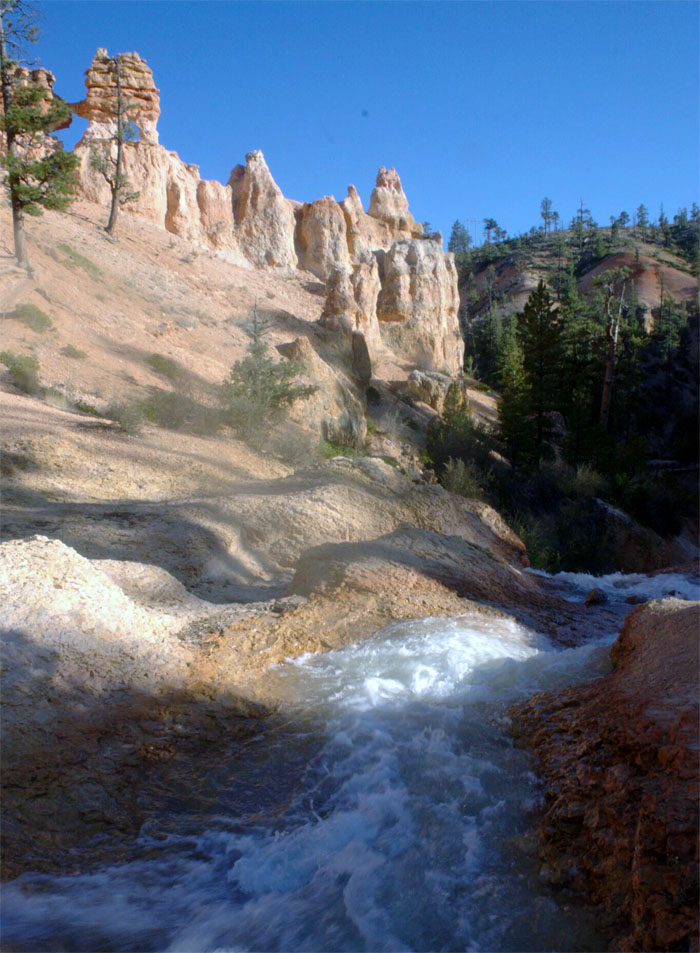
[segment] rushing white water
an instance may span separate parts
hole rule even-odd
[[[135,860],[80,876],[24,875],[4,889],[3,939],[6,948],[29,950],[322,951],[435,950],[570,950],[603,948],[582,911],[561,906],[539,881],[531,831],[541,799],[527,755],[512,746],[504,713],[509,702],[537,690],[552,689],[605,672],[609,663],[605,644],[553,652],[545,638],[509,620],[475,614],[450,620],[429,619],[393,625],[365,644],[285,663],[269,673],[290,717],[283,734],[266,737],[244,757],[260,759],[261,769],[304,762],[282,810],[213,817],[200,831],[157,836],[143,831]]]
[[[561,572],[553,576],[537,570],[529,570],[534,574],[550,579],[570,601],[583,602],[590,591],[595,588],[601,591],[612,601],[623,601],[630,598],[641,601],[664,598],[671,596],[685,600],[700,601],[700,582],[697,577],[690,574],[674,573],[659,573],[655,575],[614,573],[604,576],[596,576],[586,573]]]

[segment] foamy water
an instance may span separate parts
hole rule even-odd
[[[78,876],[25,875],[3,889],[3,939],[6,947],[30,950],[155,950],[184,951],[569,950],[604,948],[585,915],[562,907],[540,882],[530,834],[540,806],[539,787],[526,754],[512,746],[504,713],[509,703],[536,690],[552,689],[606,672],[609,660],[604,644],[553,652],[546,639],[511,620],[475,615],[449,620],[430,619],[393,625],[364,644],[279,665],[269,673],[290,717],[283,738],[272,736],[244,756],[275,765],[306,759],[283,811],[212,817],[196,835],[140,836],[141,856],[129,863]]]
[[[561,572],[552,576],[537,570],[529,570],[534,574],[549,579],[558,587],[564,597],[574,602],[583,602],[590,591],[595,588],[599,589],[612,601],[623,601],[631,597],[641,601],[671,597],[694,601],[700,600],[700,582],[697,577],[690,574],[672,573],[660,573],[655,575],[614,573],[603,576],[597,576],[585,573]]]

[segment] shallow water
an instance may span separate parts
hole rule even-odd
[[[539,690],[556,689],[608,671],[607,641],[557,652],[543,636],[512,621],[473,614],[457,618],[396,623],[361,645],[283,663],[268,674],[288,718],[283,728],[258,739],[246,752],[244,777],[251,781],[245,810],[233,817],[226,784],[242,784],[240,772],[228,775],[222,753],[220,811],[174,832],[151,825],[141,835],[132,861],[78,876],[24,875],[3,889],[3,946],[26,950],[315,951],[436,950],[603,950],[586,910],[569,905],[540,883],[532,833],[541,807],[538,785],[526,753],[512,746],[505,711],[511,702]],[[628,587],[607,580],[614,598],[625,598]],[[257,799],[261,778],[278,796]],[[578,581],[566,580],[572,600],[578,598]]]

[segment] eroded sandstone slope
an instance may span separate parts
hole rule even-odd
[[[700,604],[669,599],[640,606],[630,614],[611,653],[614,670],[602,679],[555,694],[539,694],[513,710],[517,733],[538,755],[545,783],[546,811],[541,827],[542,877],[555,885],[585,892],[602,910],[601,918],[612,935],[611,950],[696,950],[698,942],[698,710]]]

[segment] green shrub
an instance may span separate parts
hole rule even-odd
[[[7,367],[11,378],[16,387],[28,394],[35,395],[41,393],[41,387],[38,378],[39,364],[36,357],[27,355],[21,355],[8,351],[2,351],[0,355],[0,362]]]
[[[323,439],[320,446],[320,453],[324,458],[329,459],[339,456],[350,458],[354,458],[358,456],[358,451],[354,448],[338,444]]]
[[[24,303],[16,306],[13,313],[15,317],[32,330],[38,333],[43,333],[53,327],[53,323],[50,317],[42,310],[35,305],[30,303]]]
[[[130,435],[137,434],[141,429],[145,420],[145,416],[140,402],[132,402],[130,403],[122,403],[111,405],[105,412],[104,416],[115,421],[123,432]]]
[[[77,400],[73,405],[74,408],[80,412],[91,416],[102,417],[103,415],[94,405],[82,400]]]
[[[161,354],[154,353],[148,358],[146,362],[153,371],[163,377],[173,382],[179,381],[183,375],[183,369],[176,361]]]
[[[241,437],[253,442],[259,442],[266,436],[283,409],[299,399],[309,396],[315,391],[315,387],[293,383],[303,369],[288,360],[274,361],[268,354],[269,349],[263,338],[267,328],[259,323],[256,311],[249,332],[251,339],[246,357],[233,365],[228,379],[218,388],[224,421],[236,429]]]
[[[58,249],[64,253],[72,265],[82,269],[94,280],[99,280],[102,274],[101,270],[90,260],[80,253],[75,251],[66,243],[58,243]]]
[[[77,348],[70,344],[66,344],[61,350],[61,354],[72,359],[85,359],[87,356],[87,352]]]
[[[460,459],[456,460],[450,458],[445,465],[441,480],[442,485],[449,491],[467,498],[484,499],[483,476],[474,463]]]

